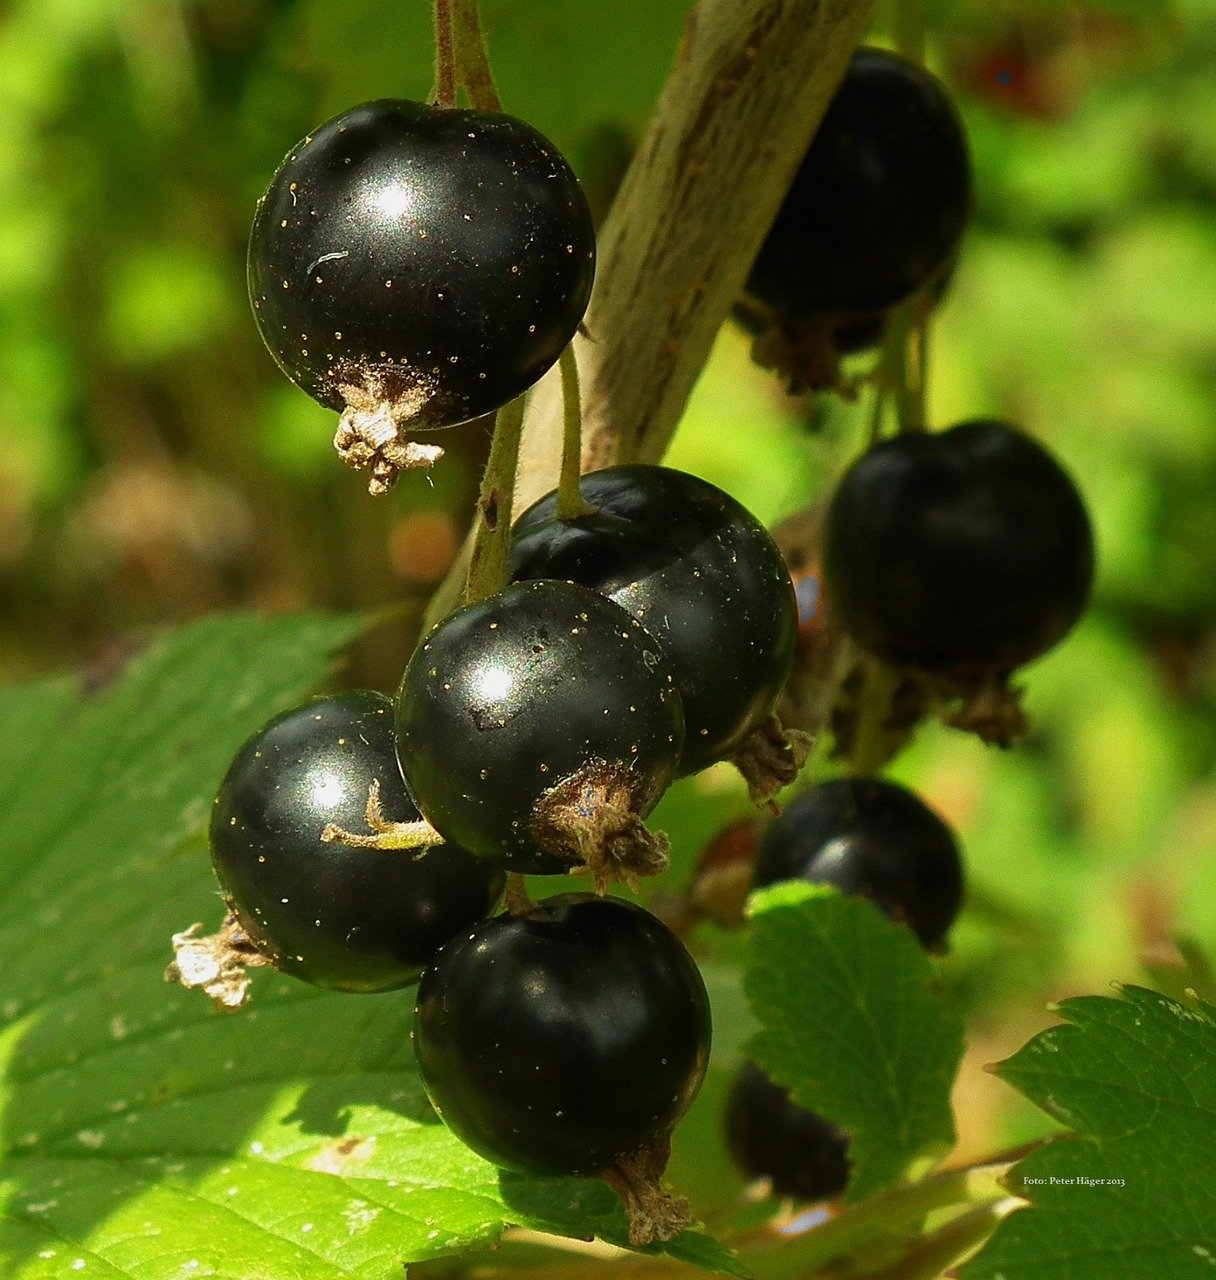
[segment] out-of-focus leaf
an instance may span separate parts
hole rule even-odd
[[[931,963],[910,930],[887,921],[871,903],[800,882],[785,882],[759,892],[753,900],[751,954],[744,985],[761,1028],[747,1047],[758,1063],[801,1104],[850,1130],[851,1179],[846,1198],[858,1200],[903,1178],[915,1163],[942,1156],[956,1139],[949,1096],[962,1051],[961,1029],[932,987]]]

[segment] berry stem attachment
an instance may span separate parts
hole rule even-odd
[[[497,411],[493,438],[479,495],[474,536],[464,594],[464,603],[473,603],[491,596],[505,585],[507,559],[525,399],[521,396]]]
[[[580,490],[582,431],[581,395],[577,362],[572,343],[564,348],[559,360],[562,385],[564,423],[561,465],[556,512],[558,520],[569,521],[589,514],[595,509],[583,499]]]
[[[436,46],[435,63],[435,79],[429,98],[434,106],[450,109],[456,107],[457,81],[456,56],[452,11],[452,0],[434,0],[434,21]]]
[[[923,64],[925,59],[925,29],[923,0],[891,0],[891,25],[896,47],[900,54],[918,64]]]
[[[885,664],[873,658],[862,658],[862,684],[850,771],[856,776],[865,777],[875,775],[887,761],[891,753],[886,737],[887,721],[899,679],[898,674]]]
[[[512,915],[522,915],[533,909],[536,905],[528,892],[524,875],[517,872],[507,872],[504,898],[507,911]]]
[[[502,104],[495,85],[483,34],[477,0],[449,0],[452,8],[456,55],[456,75],[474,109],[502,112]]]
[[[882,398],[886,393],[893,397],[899,433],[905,433],[926,430],[925,388],[921,376],[926,364],[919,354],[925,343],[923,316],[926,303],[918,293],[893,309],[885,328],[878,371],[878,388],[876,395]],[[914,341],[917,345],[917,357],[913,358],[911,349]]]

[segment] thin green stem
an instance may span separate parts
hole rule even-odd
[[[1010,1162],[947,1171],[913,1184],[897,1187],[869,1198],[843,1212],[839,1216],[796,1237],[763,1247],[746,1248],[742,1255],[746,1268],[758,1280],[782,1280],[793,1275],[810,1275],[827,1264],[866,1249],[900,1231],[915,1230],[928,1214],[955,1206],[976,1205],[990,1210],[999,1202],[1008,1198],[999,1181],[1010,1170]]]
[[[882,431],[887,395],[887,389],[880,376],[874,383],[874,390],[868,432],[868,445],[872,447],[879,442],[882,436]]]
[[[886,723],[899,679],[898,675],[884,663],[872,658],[863,658],[862,663],[862,685],[854,731],[853,749],[851,753],[851,771],[855,776],[866,777],[876,774],[887,761],[888,750],[885,738]]]
[[[453,108],[456,104],[457,79],[456,58],[452,13],[452,0],[435,0],[434,7],[435,48],[435,77],[430,96],[433,105],[444,108]]]
[[[567,345],[562,352],[559,360],[562,385],[564,425],[562,454],[557,503],[557,517],[561,520],[572,520],[590,513],[594,508],[582,498],[579,485],[581,471],[582,429],[581,394],[577,363],[572,343]]]
[[[867,1273],[869,1280],[937,1280],[946,1269],[964,1260],[989,1238],[999,1223],[1020,1202],[1010,1198],[974,1208],[959,1215],[929,1235],[923,1237],[910,1246],[897,1261],[878,1271]]]
[[[925,427],[925,405],[924,388],[919,375],[920,361],[912,359],[911,349],[921,305],[920,297],[915,295],[894,307],[889,316],[884,334],[880,376],[894,397],[899,433],[923,431]]]
[[[493,439],[478,499],[475,529],[463,601],[470,603],[486,598],[501,589],[505,582],[515,484],[524,409],[524,397],[520,396],[499,410],[496,419]]]
[[[917,318],[913,332],[916,356],[915,369],[918,404],[917,418],[922,431],[927,428],[928,415],[927,410],[927,394],[929,375],[931,347],[929,329],[929,314],[933,305],[927,292],[920,296]]]
[[[477,0],[451,0],[453,14],[456,51],[456,74],[472,106],[478,110],[501,111],[502,105],[495,84],[484,38]]]
[[[903,56],[919,64],[923,64],[925,52],[924,0],[891,0],[891,25],[896,47]]]
[[[536,904],[529,895],[525,878],[522,874],[508,871],[506,876],[505,899],[507,910],[511,915],[518,915],[525,914],[534,908]]]

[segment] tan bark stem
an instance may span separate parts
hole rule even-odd
[[[702,0],[691,12],[677,61],[600,237],[597,281],[585,323],[588,336],[575,339],[583,388],[584,466],[597,467],[620,461],[660,460],[714,341],[871,12],[872,0]],[[560,375],[556,369],[541,382],[529,404],[516,500],[517,511],[551,489],[563,426]]]

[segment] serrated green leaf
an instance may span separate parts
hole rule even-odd
[[[911,932],[886,920],[870,903],[802,883],[788,882],[764,890],[753,899],[753,933],[745,989],[762,1028],[749,1043],[749,1053],[801,1104],[850,1130],[852,1173],[847,1199],[858,1200],[899,1180],[918,1159],[942,1154],[955,1140],[949,1095],[962,1052],[962,1030],[933,989],[931,964]]]
[[[153,647],[112,685],[90,698],[63,680],[0,693],[0,945],[6,960],[0,971],[0,1271],[7,1280],[69,1280],[91,1276],[149,1280],[211,1275],[243,1280],[399,1279],[402,1265],[496,1238],[506,1223],[625,1243],[625,1219],[615,1195],[602,1183],[503,1176],[448,1135],[425,1101],[409,1045],[412,992],[370,997],[329,994],[264,970],[256,972],[253,1007],[233,1017],[216,1014],[204,998],[163,982],[171,934],[198,919],[213,928],[223,915],[201,833],[218,780],[240,741],[274,712],[300,699],[359,625],[353,620],[227,618],[201,623]],[[739,1273],[728,1253],[713,1241],[687,1232],[667,1252],[706,1268]]]
[[[1198,1001],[1189,1006],[1142,987],[1123,987],[1122,998],[1084,997],[1065,1001],[1057,1010],[1066,1022],[1040,1034],[998,1068],[998,1074],[1077,1135],[1038,1150],[1015,1166],[1009,1183],[1027,1196],[1032,1205],[1005,1218],[985,1248],[960,1273],[967,1280],[1182,1280],[1216,1275],[1216,1008]]]

